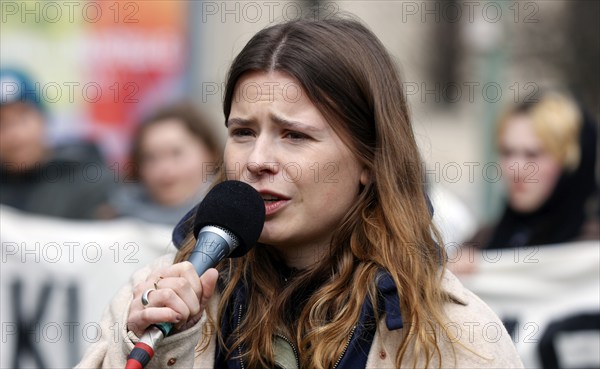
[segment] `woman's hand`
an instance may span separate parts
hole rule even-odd
[[[128,329],[140,337],[148,326],[156,323],[169,322],[174,324],[174,329],[181,331],[191,327],[198,322],[208,301],[213,295],[218,277],[217,269],[209,269],[200,278],[190,262],[185,261],[152,272],[145,281],[135,286],[133,300],[130,307],[127,325]],[[142,303],[142,295],[149,289],[153,290],[147,294],[148,303],[145,307]]]

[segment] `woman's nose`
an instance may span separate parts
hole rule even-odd
[[[248,157],[248,160],[246,164],[247,169],[250,174],[256,177],[267,175],[273,175],[277,173],[279,169],[279,163],[276,159],[275,150],[275,145],[266,137],[262,136],[257,138],[251,152]]]

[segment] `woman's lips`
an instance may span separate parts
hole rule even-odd
[[[265,201],[265,212],[266,216],[269,216],[275,213],[285,206],[288,202],[290,200],[279,200],[277,201]]]
[[[266,216],[270,216],[270,215],[274,214],[280,210],[288,203],[290,199],[282,195],[273,192],[267,191],[259,191],[260,194],[264,201],[265,205],[265,210]]]

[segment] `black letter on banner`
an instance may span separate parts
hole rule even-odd
[[[20,369],[19,360],[22,357],[27,357],[26,353],[29,352],[35,361],[38,368],[47,368],[39,352],[36,350],[34,337],[36,328],[41,329],[40,322],[44,313],[44,309],[52,289],[51,283],[47,283],[43,285],[38,299],[36,311],[32,319],[27,320],[23,317],[24,307],[22,303],[22,295],[23,285],[21,280],[17,280],[11,285],[12,299],[12,309],[14,313],[17,326],[17,345],[12,367],[16,369]]]
[[[502,323],[509,334],[513,339],[516,343],[515,336],[516,332],[517,333],[518,324],[518,320],[516,318],[512,317],[506,317],[502,319]]]
[[[561,320],[557,320],[552,322],[547,326],[538,346],[538,352],[540,360],[544,369],[560,368],[560,362],[555,345],[555,338],[561,333],[566,332],[589,331],[600,331],[600,314],[595,312],[590,312],[571,316]]]

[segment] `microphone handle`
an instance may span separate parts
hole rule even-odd
[[[199,277],[207,270],[216,266],[218,262],[230,254],[239,244],[236,237],[222,228],[214,226],[205,226],[200,231],[197,238],[196,245],[188,260],[194,267]],[[173,328],[173,323],[164,322],[151,325],[146,330],[127,358],[125,369],[143,369],[154,356],[154,352],[164,337],[168,336]]]

